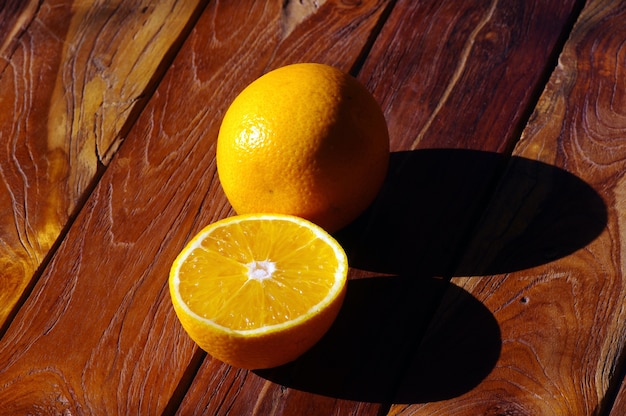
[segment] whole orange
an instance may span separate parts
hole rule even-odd
[[[344,227],[362,213],[373,200],[381,187],[387,172],[389,156],[389,140],[386,122],[380,107],[368,90],[352,76],[328,65],[312,63],[300,63],[282,67],[267,73],[253,82],[238,95],[227,110],[220,128],[217,144],[217,166],[220,182],[229,201],[238,214],[253,213],[274,213],[295,215],[309,220],[332,232]]]

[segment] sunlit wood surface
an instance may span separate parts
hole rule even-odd
[[[626,4],[618,0],[425,0],[288,0],[254,1],[7,0],[0,9],[0,414],[145,415],[622,415],[626,414]],[[201,352],[183,331],[172,309],[167,284],[168,268],[185,243],[206,224],[233,214],[216,178],[215,141],[221,119],[230,102],[249,82],[273,68],[303,60],[328,63],[353,74],[372,92],[384,110],[389,128],[392,152],[388,178],[376,201],[360,218],[336,235],[348,253],[351,266],[346,302],[336,323],[323,340],[300,359],[281,368],[246,372],[228,366]]]

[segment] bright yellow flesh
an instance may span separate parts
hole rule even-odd
[[[320,230],[316,230],[300,220],[279,220],[274,216],[268,215],[254,221],[232,221],[203,233],[191,243],[186,258],[180,260],[178,291],[181,299],[193,313],[218,325],[236,331],[247,331],[286,323],[315,313],[329,302],[341,290],[347,266],[343,252],[338,252],[337,243],[320,237]]]

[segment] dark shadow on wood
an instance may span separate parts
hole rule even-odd
[[[599,235],[606,226],[607,218],[606,206],[598,194],[580,178],[554,166],[521,157],[506,159],[500,154],[480,151],[449,149],[430,149],[392,153],[389,176],[378,198],[367,213],[337,235],[349,254],[352,267],[382,273],[449,277],[498,274],[522,270],[561,258],[585,246]]]
[[[499,355],[501,342],[498,324],[483,304],[462,289],[441,279],[389,276],[350,280],[345,302],[338,319],[323,339],[311,350],[294,362],[278,368],[254,371],[262,377],[291,388],[342,399],[384,403],[417,403],[454,397],[473,388],[491,371]],[[426,344],[419,345],[429,320],[444,293],[455,300],[451,313],[455,316],[433,331]],[[414,353],[419,348],[419,359],[407,366]]]
[[[502,182],[498,186],[481,219],[460,265],[455,271],[455,275],[470,276],[500,274],[518,271],[545,264],[564,257],[588,245],[606,228],[608,215],[605,203],[596,191],[580,178],[554,166],[514,156],[509,163]]]

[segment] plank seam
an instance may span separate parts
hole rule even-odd
[[[175,415],[179,409],[182,403],[199,372],[207,356],[207,355],[204,351],[197,347],[196,350],[191,359],[177,385],[164,408],[162,415],[164,416]]]
[[[610,416],[613,408],[619,395],[621,386],[623,382],[626,382],[626,348],[622,346],[622,350],[615,363],[614,372],[609,378],[608,385],[604,396],[599,402],[596,414],[604,416]]]
[[[361,70],[367,58],[368,57],[375,42],[382,30],[397,2],[397,0],[390,0],[383,10],[378,20],[370,32],[359,55],[356,58],[349,72],[352,76],[356,77]]]
[[[514,128],[512,134],[513,140],[509,141],[508,147],[504,149],[503,155],[511,156],[517,143],[520,141],[522,133],[526,127],[551,77],[558,65],[560,57],[574,27],[580,16],[586,4],[586,0],[577,0],[574,5],[571,13],[563,28],[559,37],[558,37],[554,47],[548,58],[540,76],[529,98],[529,104],[521,115],[519,121]]]

